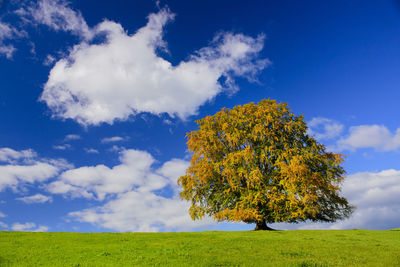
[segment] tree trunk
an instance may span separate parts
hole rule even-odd
[[[256,228],[254,229],[255,231],[264,230],[275,230],[267,226],[266,221],[264,220],[260,220],[262,221],[257,221],[256,224]]]

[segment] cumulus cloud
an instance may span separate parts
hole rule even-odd
[[[175,195],[177,195],[178,191],[179,191],[177,185],[177,178],[185,174],[185,170],[189,167],[189,162],[185,160],[177,159],[173,159],[171,160],[166,162],[162,165],[160,169],[157,170],[157,173],[166,178],[169,179],[169,183],[172,185],[172,189],[174,190]]]
[[[0,186],[0,191],[7,187],[11,187],[15,190],[18,185],[26,183],[42,182],[58,174],[59,169],[57,167],[47,163],[41,162],[37,162],[33,164],[21,166],[22,165],[12,165],[0,166],[0,173],[1,177]]]
[[[344,128],[343,124],[340,123],[330,119],[321,117],[316,117],[311,119],[311,121],[307,123],[308,127],[308,134],[313,135],[316,139],[320,140],[327,139],[332,139],[338,137],[342,132]]]
[[[140,187],[140,191],[149,191],[161,189],[170,183],[170,180],[151,171],[151,166],[156,161],[149,153],[142,151],[130,149],[131,150],[123,150],[120,155],[121,164],[110,168],[104,165],[91,166],[87,166],[69,170],[62,173],[57,180],[48,185],[48,189],[51,193],[68,194],[74,197],[79,197],[94,198],[98,200],[103,200],[107,195],[112,194],[124,193],[129,191],[136,187]]]
[[[354,126],[350,128],[350,132],[348,136],[340,139],[337,143],[337,149],[340,150],[345,150],[345,149],[353,151],[360,148],[372,148],[378,151],[386,151],[397,150],[400,146],[400,129],[399,127],[393,135],[386,126],[382,125],[361,125],[359,126]]]
[[[0,212],[0,218],[3,218],[7,216],[3,213],[1,212]]]
[[[41,225],[39,226],[32,222],[28,222],[23,224],[21,223],[14,223],[11,227],[12,230],[15,231],[21,231],[38,232],[44,232],[48,231],[49,228],[46,226]]]
[[[42,24],[47,26],[56,31],[62,31],[69,32],[78,36],[82,38],[87,39],[91,37],[91,31],[83,17],[80,12],[72,10],[69,6],[69,2],[61,0],[40,0],[36,2],[32,1],[26,6],[18,10],[17,13],[27,20],[35,24]]]
[[[189,204],[177,198],[178,189],[176,182],[178,177],[183,175],[189,163],[178,159],[173,159],[163,164],[160,168],[154,169],[152,166],[156,161],[148,152],[130,149],[122,151],[120,155],[120,164],[111,168],[101,165],[90,167],[82,167],[66,171],[60,175],[59,179],[49,184],[48,189],[51,193],[69,195],[67,196],[89,198],[100,201],[107,201],[104,205],[70,213],[69,215],[75,218],[79,221],[92,223],[110,229],[120,231],[152,231],[184,229],[189,229],[211,223],[208,219],[201,222],[192,222],[188,214]]]
[[[106,40],[102,43],[92,43],[84,41],[74,47],[68,56],[58,61],[51,70],[40,99],[46,103],[56,117],[75,120],[84,125],[97,125],[104,122],[111,124],[116,120],[126,120],[129,116],[144,112],[155,114],[167,113],[172,117],[176,116],[183,119],[196,113],[199,107],[226,89],[236,90],[234,76],[241,76],[253,80],[256,74],[269,64],[268,59],[258,60],[258,53],[263,49],[264,35],[254,38],[241,34],[225,33],[217,35],[209,45],[195,52],[187,61],[183,61],[174,66],[168,61],[159,56],[158,52],[166,48],[166,44],[163,40],[163,27],[175,16],[165,7],[157,13],[148,15],[148,24],[140,29],[135,33],[129,36],[120,24],[106,20],[95,27],[91,30],[93,36],[103,36]]]
[[[3,222],[0,221],[0,228],[8,228],[8,225]]]
[[[60,159],[56,160],[50,159],[39,158],[33,150],[24,150],[18,151],[8,148],[0,148],[0,192],[6,188],[9,187],[15,191],[17,191],[18,187],[23,186],[28,183],[32,184],[36,182],[43,182],[59,174],[61,171],[73,167],[64,160]]]
[[[385,125],[365,125],[353,126],[349,128],[349,132],[346,136],[338,137],[343,133],[344,125],[331,119],[320,117],[315,117],[308,124],[309,128],[308,133],[316,138],[320,140],[336,140],[334,145],[330,146],[331,150],[339,151],[348,150],[353,151],[364,148],[371,148],[377,151],[396,151],[400,146],[400,127],[393,134]]]
[[[18,200],[28,204],[41,203],[52,202],[52,200],[53,200],[51,196],[47,196],[40,194],[35,194],[35,195],[19,198],[15,198]]]

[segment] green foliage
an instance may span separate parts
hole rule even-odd
[[[339,196],[340,186],[345,172],[341,165],[344,155],[326,152],[325,147],[307,134],[307,127],[302,116],[295,116],[285,103],[278,103],[273,100],[263,100],[257,104],[251,103],[231,109],[224,109],[212,116],[208,116],[198,121],[199,129],[187,134],[189,151],[193,152],[191,163],[184,176],[179,178],[178,184],[182,186],[181,198],[191,201],[190,215],[194,219],[199,219],[206,215],[213,216],[216,220],[241,221],[251,223],[258,222],[295,222],[308,220],[330,222],[347,217],[352,212],[352,208],[344,197]]]
[[[326,231],[316,231],[286,231],[260,232],[249,231],[241,232],[204,232],[182,233],[97,233],[93,234],[75,233],[39,233],[17,232],[0,232],[0,266],[50,266],[54,267],[59,266],[156,266],[336,266],[400,266],[400,231],[370,231],[366,230]]]

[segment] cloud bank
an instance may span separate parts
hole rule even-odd
[[[189,204],[178,197],[179,189],[176,183],[178,177],[184,174],[189,162],[179,159],[172,159],[158,167],[154,167],[158,162],[146,151],[130,149],[120,151],[119,163],[111,168],[104,165],[86,166],[75,168],[60,161],[39,158],[33,150],[22,150],[18,151],[8,148],[1,148],[0,153],[0,158],[3,164],[0,168],[0,185],[2,190],[8,187],[16,190],[29,183],[41,182],[41,188],[52,194],[58,194],[68,198],[85,198],[98,204],[85,209],[73,211],[67,215],[77,221],[89,223],[116,231],[178,231],[191,230],[203,227],[211,228],[217,224],[210,219],[192,222],[188,214]],[[343,194],[351,204],[357,207],[353,215],[348,219],[331,224],[321,223],[291,224],[278,224],[275,228],[300,229],[351,229],[355,228],[378,229],[385,229],[398,228],[400,219],[400,171],[392,169],[378,172],[362,172],[349,175],[344,181],[343,187]],[[39,194],[18,198],[27,204],[52,202],[52,197]],[[21,224],[10,228],[26,229],[30,231],[41,229],[39,227]]]
[[[191,229],[205,225],[214,224],[209,220],[204,220],[200,222],[193,222],[188,215],[189,204],[179,199],[178,195],[177,178],[183,175],[189,163],[179,159],[173,159],[165,163],[159,168],[153,168],[155,160],[150,154],[144,151],[130,149],[120,152],[120,164],[110,168],[103,165],[82,167],[66,171],[60,175],[59,179],[49,184],[47,188],[50,193],[91,199],[105,203],[95,207],[69,213],[69,215],[79,221],[90,223],[118,231],[154,231]]]

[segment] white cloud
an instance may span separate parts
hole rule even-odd
[[[192,221],[188,214],[189,204],[176,198],[166,198],[150,192],[142,192],[138,190],[128,192],[120,195],[117,199],[113,200],[102,206],[88,209],[82,211],[72,212],[69,215],[76,218],[80,221],[101,225],[103,227],[119,231],[153,232],[163,230],[171,231],[178,230],[187,230],[200,227],[204,225],[214,224],[211,220]]]
[[[193,222],[188,215],[189,204],[177,198],[178,188],[176,182],[178,177],[182,176],[189,163],[178,159],[174,159],[165,163],[158,169],[151,168],[155,162],[154,158],[147,152],[136,150],[123,150],[120,157],[121,164],[111,168],[101,165],[90,167],[83,167],[67,171],[61,174],[59,179],[49,184],[48,188],[50,192],[78,197],[91,198],[101,201],[107,200],[104,205],[70,213],[70,215],[80,221],[92,223],[107,228],[119,231],[151,231],[185,229],[190,229],[212,223],[209,219],[198,222]]]
[[[71,146],[70,144],[64,144],[62,145],[53,145],[53,149],[60,150],[66,150],[72,147]]]
[[[130,191],[134,187],[140,187],[142,191],[145,190],[149,191],[163,188],[170,182],[167,179],[151,172],[150,166],[154,163],[153,157],[146,152],[135,150],[123,150],[120,157],[121,164],[110,168],[104,165],[100,165],[73,169],[64,172],[60,175],[58,180],[48,185],[48,190],[52,193],[70,194],[74,197],[85,197],[89,198],[93,197],[99,200],[103,200],[108,194],[116,194]]]
[[[64,141],[77,140],[81,139],[81,136],[76,134],[69,134],[65,136]]]
[[[19,223],[15,223],[12,225],[12,229],[15,231],[22,231],[36,227],[36,224],[34,223],[29,222],[24,224]]]
[[[107,149],[107,151],[112,152],[120,152],[124,150],[126,148],[122,146],[113,145],[111,148]]]
[[[0,218],[3,218],[7,216],[3,213],[1,212],[0,212]]]
[[[31,222],[28,222],[23,224],[21,223],[14,223],[11,228],[14,231],[21,231],[38,232],[44,232],[48,231],[49,228],[46,226],[41,225],[37,227],[35,223]]]
[[[19,200],[28,204],[40,203],[51,202],[53,200],[51,196],[46,196],[41,194],[37,194],[35,195],[19,198],[16,199]]]
[[[309,128],[308,130],[308,134],[313,135],[316,139],[320,140],[327,139],[332,139],[337,137],[342,133],[344,126],[340,123],[330,119],[321,117],[315,117],[309,122],[307,124]]]
[[[34,232],[46,232],[50,229],[49,228],[48,226],[44,226],[42,225],[37,228],[33,230],[30,231]]]
[[[349,150],[353,151],[364,148],[372,148],[378,151],[396,151],[400,146],[400,129],[399,127],[394,134],[384,125],[362,125],[350,127],[348,135],[337,139],[343,131],[344,126],[340,123],[333,120],[321,117],[315,117],[308,124],[309,128],[308,133],[318,139],[323,140],[336,139],[335,145],[330,146],[328,150],[338,151]]]
[[[0,228],[8,228],[8,225],[3,222],[0,221]]]
[[[42,162],[37,162],[31,165],[12,165],[0,166],[0,174],[1,178],[0,185],[0,192],[7,187],[10,187],[16,190],[17,186],[21,184],[38,182],[42,182],[47,180],[52,177],[58,174],[59,168],[50,164]]]
[[[178,192],[177,179],[178,178],[185,174],[185,170],[189,167],[189,162],[184,160],[178,159],[173,159],[169,161],[164,163],[161,167],[161,168],[157,170],[157,173],[168,179],[169,179],[169,182],[174,190],[176,196]]]
[[[36,47],[35,43],[34,43],[31,41],[28,42],[29,46],[31,46],[30,53],[35,56],[36,56]]]
[[[43,65],[48,66],[52,65],[56,60],[56,58],[51,55],[48,54],[43,62]]]
[[[0,55],[5,55],[7,59],[11,59],[16,49],[13,45],[9,44],[4,44],[4,40],[12,39],[24,36],[26,32],[20,31],[19,31],[14,27],[7,23],[1,22],[0,20]]]
[[[86,22],[83,18],[80,12],[75,11],[69,7],[69,2],[62,0],[41,0],[37,1],[23,1],[19,3],[20,8],[13,12],[18,15],[25,25],[30,24],[36,25],[41,24],[45,25],[56,31],[64,31],[69,32],[78,36],[82,39],[89,39],[92,37],[92,33]],[[13,44],[6,44],[4,41],[17,38],[27,37],[27,33],[23,30],[19,30],[11,24],[0,21],[0,55],[4,55],[9,59],[11,59],[16,49]],[[50,64],[55,60],[52,56],[48,56],[46,59],[44,64]],[[29,42],[31,49],[31,53],[35,54],[35,43]]]
[[[6,188],[9,187],[15,191],[17,191],[18,187],[23,186],[27,183],[43,182],[55,176],[63,170],[73,167],[63,159],[56,160],[39,158],[33,150],[26,150],[18,151],[8,148],[0,148],[0,161],[6,162],[6,164],[0,165],[0,192]]]
[[[31,2],[30,5],[23,9],[18,10],[18,14],[29,20],[36,24],[42,24],[47,26],[56,31],[60,31],[71,32],[71,33],[81,37],[87,39],[91,37],[91,32],[86,22],[82,16],[80,12],[72,10],[69,6],[69,2],[61,0],[40,0],[37,2]]]
[[[331,228],[336,229],[364,228],[371,229],[390,229],[399,227],[400,217],[400,171],[391,169],[378,172],[363,172],[350,175],[346,178],[343,187],[343,193],[349,200],[357,208],[351,218],[334,224]]]
[[[125,139],[125,138],[118,136],[113,136],[115,137],[103,138],[101,141],[101,143],[108,143],[117,142],[124,141]]]
[[[66,135],[63,141],[64,144],[57,145],[53,145],[53,149],[60,150],[67,150],[71,148],[72,146],[69,144],[64,142],[74,141],[72,140],[77,140],[81,139],[81,136],[79,135],[73,134],[69,134],[67,135]]]
[[[337,150],[355,150],[361,148],[373,148],[378,151],[386,151],[397,150],[400,146],[400,128],[397,129],[396,133],[392,134],[384,125],[362,125],[358,126],[354,126],[350,128],[350,134],[346,137],[338,140],[337,145]]]
[[[99,151],[93,148],[86,148],[84,149],[86,153],[91,154],[99,154]]]
[[[2,54],[6,56],[7,59],[11,59],[13,55],[16,50],[17,49],[13,46],[12,45],[8,45],[0,44],[0,55]]]
[[[120,24],[107,20],[99,24],[92,30],[93,36],[101,34],[106,37],[106,42],[99,44],[90,44],[84,41],[72,49],[69,56],[58,61],[52,69],[43,91],[41,98],[53,112],[54,116],[66,119],[70,118],[84,125],[97,125],[105,122],[111,124],[116,120],[126,120],[129,116],[144,112],[155,114],[167,113],[172,117],[177,116],[183,119],[196,113],[199,107],[226,89],[237,90],[234,81],[234,76],[240,76],[253,79],[255,75],[269,64],[268,60],[257,60],[258,53],[263,49],[264,35],[253,38],[240,34],[225,33],[217,35],[209,46],[201,49],[193,54],[187,61],[183,61],[175,66],[158,55],[158,51],[166,48],[166,43],[162,40],[163,28],[167,22],[172,20],[174,16],[168,9],[164,8],[157,13],[148,15],[148,24],[133,34],[129,36]],[[220,77],[225,78],[225,82],[221,85]]]
[[[37,157],[37,155],[32,149],[17,151],[13,149],[9,148],[0,148],[0,162],[7,162],[9,163],[17,161],[15,160],[20,160],[22,159],[26,161],[27,160],[31,160],[35,157]]]
[[[167,125],[171,125],[174,123],[172,121],[168,119],[164,119],[163,122],[163,123]]]

